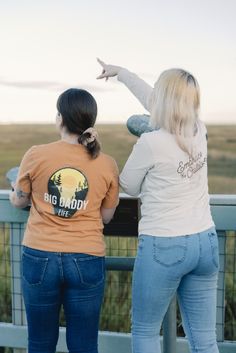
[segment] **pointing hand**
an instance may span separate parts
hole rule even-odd
[[[98,63],[102,66],[102,72],[97,78],[97,79],[101,79],[105,78],[106,80],[107,81],[109,77],[113,77],[117,75],[122,68],[123,67],[112,65],[106,64],[101,60],[98,57],[97,59]]]

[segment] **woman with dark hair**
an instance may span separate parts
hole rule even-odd
[[[28,353],[55,353],[58,339],[60,309],[63,304],[66,321],[66,336],[69,352],[97,353],[97,346],[99,315],[104,291],[105,269],[105,246],[103,234],[103,223],[108,223],[112,218],[118,203],[118,169],[115,161],[109,156],[100,151],[100,146],[94,126],[97,114],[97,103],[90,93],[81,89],[69,89],[60,95],[57,102],[58,112],[56,122],[62,139],[52,143],[31,147],[26,153],[21,163],[17,180],[10,198],[13,205],[17,207],[23,208],[31,202],[30,213],[23,241],[22,268],[22,286],[28,325]]]

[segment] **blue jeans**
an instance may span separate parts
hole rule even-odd
[[[146,235],[140,235],[137,255],[134,268],[132,296],[133,300],[132,317],[132,341],[133,353],[161,353],[159,334],[162,322],[171,300],[176,292],[181,313],[184,330],[190,346],[191,353],[218,353],[215,328],[216,324],[216,301],[217,279],[219,266],[218,239],[214,227],[206,231],[196,234],[174,237],[158,237]]]
[[[22,288],[26,311],[28,326],[28,353],[55,353],[58,339],[59,329],[59,316],[61,307],[63,304],[66,322],[66,335],[67,345],[70,353],[98,353],[97,346],[99,318],[101,305],[103,298],[105,274],[105,262],[104,257],[98,257],[86,254],[49,252],[23,247],[22,262]]]

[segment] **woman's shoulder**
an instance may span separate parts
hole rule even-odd
[[[45,150],[49,150],[55,148],[57,148],[60,144],[60,142],[62,141],[58,140],[56,141],[55,141],[43,144],[35,145],[34,145],[28,150],[31,150],[35,152]]]
[[[55,151],[58,147],[58,142],[60,141],[56,141],[49,143],[45,144],[35,145],[31,146],[25,153],[24,155],[24,159],[29,159],[33,161],[44,156],[48,156],[50,155],[50,151]]]
[[[106,168],[114,170],[118,170],[118,168],[116,160],[110,155],[103,152],[100,152],[98,157],[96,159],[97,163],[99,163],[99,169],[104,168]]]
[[[167,136],[168,134],[164,129],[161,128],[148,132],[143,133],[140,137],[138,141],[140,143],[152,145],[157,143],[159,144],[162,139],[162,138],[166,138],[166,134]]]
[[[99,154],[100,155],[96,158],[99,160],[100,163],[101,161],[108,164],[113,164],[115,163],[116,165],[116,162],[114,158],[112,156],[101,151]]]

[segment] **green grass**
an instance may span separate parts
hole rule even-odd
[[[236,126],[208,126],[208,145],[209,193],[230,194],[236,194]],[[0,189],[7,189],[9,186],[5,178],[5,174],[11,167],[19,165],[22,157],[26,150],[33,145],[41,144],[51,142],[60,138],[54,125],[0,125]],[[121,170],[131,151],[133,145],[137,139],[127,131],[125,125],[98,125],[97,128],[102,146],[103,151],[113,156],[116,160],[120,170]]]

